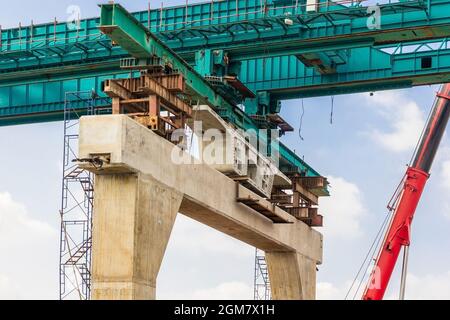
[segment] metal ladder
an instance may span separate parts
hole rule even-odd
[[[271,300],[271,290],[268,269],[266,261],[264,252],[256,248],[255,251],[255,259],[254,282],[254,300]]]
[[[77,166],[75,162],[77,157],[79,117],[83,115],[94,115],[94,105],[95,93],[88,91],[81,92],[68,92],[65,97],[64,116],[64,132],[63,171],[60,214],[61,218],[60,245],[60,300],[90,300],[91,278],[92,219],[93,211],[94,188],[94,175]]]

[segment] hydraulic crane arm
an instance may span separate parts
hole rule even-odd
[[[407,169],[405,177],[402,183],[402,187],[392,219],[382,245],[375,265],[372,271],[363,296],[363,300],[379,300],[383,298],[402,246],[409,246],[410,242],[411,223],[417,206],[426,183],[429,176],[429,172],[448,122],[450,114],[450,84],[445,84],[437,94],[431,115],[428,121],[412,163]]]

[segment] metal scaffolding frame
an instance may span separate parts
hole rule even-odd
[[[264,251],[260,250],[256,248],[255,251],[255,258],[254,281],[254,300],[271,300],[271,291],[268,270]]]
[[[79,117],[83,115],[95,115],[94,101],[97,95],[92,91],[81,91],[79,92],[66,92],[64,108],[64,137],[63,160],[63,171],[60,214],[61,218],[60,245],[60,300],[90,300],[91,266],[92,224],[93,207],[94,179],[93,174],[78,167],[76,163],[78,148]]]

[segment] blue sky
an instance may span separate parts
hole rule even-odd
[[[60,0],[56,1],[44,0],[39,1],[29,0],[16,0],[8,3],[8,6],[3,6],[0,14],[0,22],[3,28],[17,27],[20,21],[24,25],[28,25],[32,20],[35,24],[44,23],[51,21],[56,17],[60,21],[65,21],[69,15],[67,11],[70,6],[75,5],[80,7],[82,18],[87,18],[99,16],[98,4],[105,3],[109,1],[77,0]],[[128,10],[133,11],[146,10],[148,6],[149,1],[135,0],[129,1],[115,1],[124,5]],[[171,0],[157,1],[150,1],[151,8],[159,8],[162,1],[165,6],[184,4],[185,0]],[[203,1],[197,0],[189,0],[189,3],[197,3]]]
[[[300,140],[297,132],[301,114],[301,100],[283,101],[282,116],[296,128],[296,132],[287,135],[282,139],[322,174],[330,177],[332,196],[321,200],[321,211],[325,218],[325,227],[320,229],[324,234],[324,264],[318,268],[318,298],[343,298],[349,283],[353,278],[386,212],[386,204],[403,174],[434,98],[437,87],[425,87],[369,94],[335,96],[333,125],[329,123],[331,101],[329,97],[305,99],[302,133],[304,140]],[[3,150],[0,169],[0,253],[4,260],[0,267],[0,298],[32,298],[57,299],[58,281],[58,256],[59,208],[62,144],[62,123],[48,123],[0,128],[0,150]],[[158,280],[158,297],[163,298],[252,298],[253,266],[254,249],[179,215]],[[444,249],[450,245],[450,198],[450,140],[446,133],[413,225],[413,243],[410,252],[409,279],[406,295],[410,298],[450,298],[450,252]],[[54,16],[65,20],[67,7],[73,4],[80,5],[83,18],[98,15],[98,8],[93,0],[72,0],[48,1],[15,0],[0,10],[0,24],[4,27],[15,27],[20,21],[25,24],[33,19],[35,23],[50,21]],[[148,1],[121,1],[129,10],[145,9]],[[398,288],[397,274],[388,293],[388,297],[397,297]],[[165,4],[180,3],[174,0]]]

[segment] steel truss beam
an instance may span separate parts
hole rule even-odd
[[[332,6],[320,9],[324,12],[292,14],[287,17],[296,22],[290,26],[285,25],[283,19],[288,11],[270,10],[264,14],[260,12],[251,20],[237,19],[225,22],[221,18],[210,20],[200,26],[174,23],[172,30],[158,31],[159,27],[150,29],[166,44],[183,56],[184,60],[192,60],[194,52],[201,48],[219,48],[227,51],[233,59],[247,59],[271,55],[279,55],[287,49],[298,50],[314,47],[318,50],[329,50],[338,46],[349,48],[371,44],[381,44],[429,39],[448,36],[448,28],[450,17],[444,13],[450,11],[450,0],[432,0],[426,2],[421,0],[411,0],[403,2],[380,5],[383,22],[380,29],[369,29],[366,24],[368,15],[366,7],[358,7]],[[17,29],[5,30],[2,34],[3,41],[0,47],[0,58],[2,70],[26,68],[54,63],[55,59],[63,63],[70,63],[76,54],[87,60],[94,58],[107,58],[125,54],[124,50],[112,50],[107,38],[98,33],[92,26],[96,26],[97,20],[82,20],[81,30],[52,33],[49,25],[39,26]],[[33,37],[30,35],[45,26],[49,29],[48,33]],[[143,23],[148,22],[141,12],[135,15]],[[68,29],[65,25],[57,24],[55,29]],[[226,13],[216,8],[215,12]],[[150,23],[158,24],[153,18]],[[41,55],[45,48],[47,55]],[[295,11],[303,11],[301,6]]]
[[[449,17],[445,14],[450,8],[450,0],[417,1],[413,0],[387,4],[379,7],[384,19],[380,30],[371,30],[366,27],[367,7],[324,6],[316,13],[304,13],[303,7],[284,6],[279,8],[273,3],[264,9],[249,0],[239,0],[237,12],[233,11],[233,1],[213,3],[210,11],[205,11],[205,4],[150,11],[150,19],[147,11],[134,14],[141,22],[150,23],[161,38],[171,39],[167,34],[178,32],[188,32],[192,38],[200,41],[188,45],[189,36],[183,33],[183,41],[165,42],[179,53],[185,60],[192,61],[192,53],[200,47],[218,47],[226,49],[234,60],[243,60],[246,65],[241,73],[241,79],[255,90],[277,91],[276,98],[283,99],[299,96],[313,96],[383,88],[380,84],[371,84],[379,77],[383,78],[381,70],[396,69],[402,72],[402,80],[387,71],[385,89],[430,83],[431,77],[424,77],[424,73],[431,74],[429,70],[417,70],[412,63],[396,63],[400,67],[386,65],[387,56],[364,63],[365,70],[358,69],[354,61],[345,61],[338,70],[339,76],[322,77],[309,68],[287,56],[330,50],[337,53],[341,50],[350,50],[356,56],[373,45],[385,45],[390,42],[400,46],[406,41],[449,36]],[[4,60],[0,67],[0,104],[7,106],[16,106],[15,101],[11,101],[8,86],[14,84],[29,84],[31,79],[56,79],[58,75],[64,75],[64,80],[81,78],[86,74],[101,73],[107,70],[111,73],[118,73],[118,60],[128,54],[118,47],[112,48],[109,41],[96,30],[98,19],[82,20],[80,30],[70,30],[66,24],[51,24],[4,30],[1,35],[2,41],[0,59]],[[271,73],[265,69],[262,79],[246,79],[246,73],[253,74],[252,64],[260,66],[262,59],[265,65],[273,65]],[[449,64],[443,51],[429,53],[437,57],[435,67],[439,74],[444,73]],[[293,20],[300,22],[288,27],[279,19],[290,11]],[[28,105],[39,105],[47,102],[38,99],[42,94],[37,93],[37,99],[27,98]],[[341,89],[332,91],[328,88],[334,80]],[[196,17],[198,8],[202,8],[202,16]],[[238,24],[240,32],[231,32]],[[207,18],[203,12],[215,13]],[[373,85],[360,84],[361,80]],[[23,90],[23,87],[11,89]],[[201,36],[194,35],[201,31]],[[415,77],[421,78],[414,82]]]

